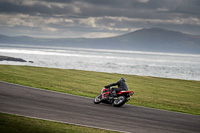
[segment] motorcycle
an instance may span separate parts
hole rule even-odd
[[[111,92],[112,88],[106,88],[104,87],[101,91],[102,93],[95,98],[94,99],[94,104],[104,103],[111,104],[115,107],[120,107],[130,100],[130,97],[135,93],[132,91],[122,91],[118,92],[116,97],[111,97],[113,96],[109,93],[113,93]]]

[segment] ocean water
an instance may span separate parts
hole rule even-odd
[[[102,72],[115,73],[134,75],[148,76],[159,77],[180,79],[191,80],[195,80],[200,81],[200,55],[188,54],[159,53],[153,52],[131,51],[115,50],[93,49],[80,48],[58,47],[30,46],[20,45],[16,45],[0,44],[0,55],[4,56],[8,56],[12,57],[21,58],[27,61],[32,61],[34,63],[26,62],[0,61],[0,64],[23,65],[45,67],[53,68],[70,69],[85,70]]]

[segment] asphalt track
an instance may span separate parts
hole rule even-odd
[[[60,93],[34,88],[2,82],[0,80],[0,112],[15,114],[49,120],[58,121],[65,123],[70,123],[105,129],[110,129],[118,131],[130,132],[137,133],[200,133],[200,116],[173,112],[154,109],[136,106],[126,105],[122,107],[113,107],[109,105],[103,104],[99,104],[97,105],[93,104],[93,99],[67,94]]]

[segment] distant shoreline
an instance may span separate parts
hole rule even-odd
[[[9,61],[22,62],[27,62],[26,60],[19,58],[10,57],[6,56],[1,56],[0,54],[0,61]],[[28,62],[33,63],[33,61],[28,61]]]

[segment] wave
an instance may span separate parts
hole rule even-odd
[[[30,55],[38,55],[55,56],[59,56],[72,57],[89,58],[93,58],[110,59],[123,61],[128,60],[136,62],[150,62],[169,63],[184,63],[188,64],[192,63],[196,64],[200,64],[200,59],[199,62],[195,60],[185,60],[183,57],[182,60],[177,60],[174,56],[174,59],[168,58],[164,58],[160,57],[158,58],[152,57],[154,58],[149,58],[148,55],[144,54],[146,56],[136,56],[133,54],[138,53],[136,54],[140,53],[141,54],[146,52],[140,52],[132,51],[128,54],[126,56],[121,54],[121,53],[125,51],[117,52],[119,53],[115,55],[111,53],[110,52],[109,57],[107,53],[96,53],[95,51],[102,51],[100,50],[88,49],[84,49],[84,50],[88,50],[93,52],[83,51],[82,47],[77,49],[71,48],[73,50],[70,50],[70,48],[65,49],[67,50],[61,49],[32,49],[23,48],[18,49],[14,48],[7,49],[7,48],[5,49],[0,49],[0,52],[3,53],[23,54]],[[116,50],[102,50],[104,51],[111,51],[116,53]],[[110,56],[110,55],[114,55],[115,56]],[[77,50],[80,49],[80,51]],[[91,50],[95,50],[93,51]],[[74,51],[75,50],[77,51]]]
[[[59,53],[60,51],[65,52],[67,51],[61,50],[53,50],[52,52],[50,51],[45,51],[39,50],[41,51],[35,50],[26,50],[10,49],[0,49],[0,52],[5,53],[9,53],[22,54],[37,55],[49,55],[64,56],[81,57],[96,58],[108,58],[113,59],[117,57],[110,56],[106,56],[90,55],[78,54],[74,54],[70,53],[72,54],[64,53]]]
[[[19,47],[40,48],[56,50],[60,51],[65,50],[83,51],[89,51],[100,52],[117,53],[132,54],[136,54],[151,55],[155,55],[172,56],[179,56],[184,57],[182,56],[191,57],[200,57],[200,54],[186,54],[176,53],[154,52],[140,51],[136,51],[122,50],[118,50],[104,49],[100,49],[84,48],[80,48],[68,47],[64,47],[48,46],[43,46],[29,45],[9,44],[0,44],[0,46],[11,47]]]

